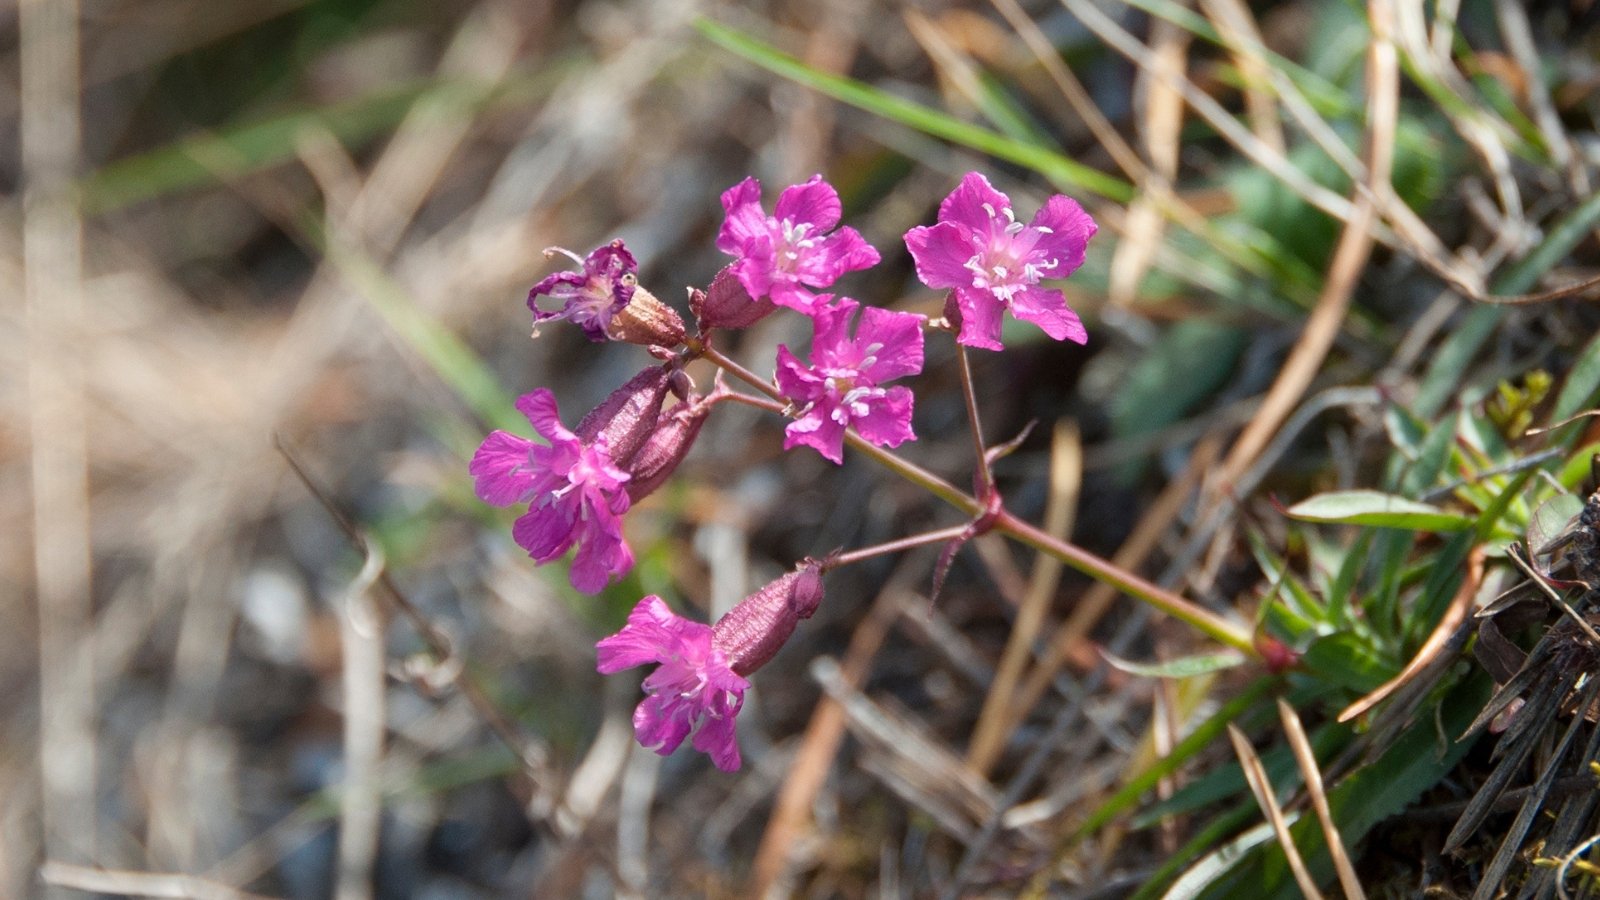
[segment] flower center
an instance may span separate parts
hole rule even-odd
[[[808,236],[814,226],[810,223],[796,223],[786,218],[775,224],[774,233],[777,238],[775,250],[778,266],[783,271],[792,271],[799,260],[803,252],[812,250],[816,245],[817,238]]]

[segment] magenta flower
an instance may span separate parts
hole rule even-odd
[[[610,339],[607,331],[613,317],[627,306],[636,289],[637,262],[620,239],[596,249],[584,259],[564,248],[546,248],[545,256],[565,255],[581,266],[582,272],[558,272],[543,279],[530,290],[527,303],[533,313],[535,334],[542,321],[566,319],[581,327],[591,341],[600,342]],[[537,301],[543,295],[562,302],[560,309],[546,311],[539,308]]]
[[[606,674],[656,662],[660,667],[642,682],[646,695],[632,717],[638,742],[662,755],[671,754],[691,731],[695,732],[692,746],[708,754],[719,769],[734,772],[741,763],[734,723],[750,683],[744,679],[772,659],[793,633],[799,621],[812,617],[824,596],[820,562],[809,559],[743,600],[710,627],[676,616],[658,596],[645,596],[635,607],[621,631],[597,643],[597,670]]]
[[[1083,264],[1086,244],[1098,227],[1078,203],[1062,195],[1053,195],[1026,226],[1016,220],[1008,196],[994,189],[983,175],[972,171],[941,204],[937,225],[912,228],[904,237],[920,280],[931,288],[953,289],[960,320],[959,344],[998,350],[1002,312],[1008,308],[1016,318],[1036,324],[1054,339],[1086,343],[1087,334],[1077,314],[1069,308],[1061,291],[1038,286],[1042,278],[1065,278]]]
[[[804,366],[785,345],[779,348],[776,377],[779,388],[799,411],[799,417],[786,428],[785,448],[806,444],[837,464],[841,462],[845,428],[852,427],[870,443],[892,448],[914,437],[911,426],[913,395],[904,386],[881,387],[886,381],[920,372],[923,364],[923,316],[872,307],[863,309],[854,338],[847,334],[848,325],[859,304],[846,298],[829,307],[825,294],[814,318],[815,332],[811,348],[812,366]]]
[[[841,217],[841,204],[837,191],[817,174],[804,184],[791,186],[782,192],[772,216],[766,215],[760,203],[761,185],[753,176],[726,191],[720,199],[727,215],[716,242],[719,250],[740,258],[732,265],[739,281],[756,301],[767,298],[776,303],[810,314],[818,304],[817,297],[805,287],[826,288],[847,272],[869,268],[880,261],[879,254],[854,228],[844,227],[834,231]]]
[[[633,567],[633,556],[622,535],[620,517],[631,505],[625,485],[630,476],[615,464],[608,453],[606,435],[598,434],[588,445],[561,424],[553,394],[543,387],[519,398],[515,404],[549,446],[501,431],[490,433],[469,464],[479,498],[498,507],[527,502],[530,509],[513,524],[513,537],[539,565],[562,557],[574,544],[578,548],[568,575],[573,587],[586,593],[596,593]]]
[[[632,720],[639,743],[665,756],[673,752],[691,731],[695,731],[692,746],[708,754],[721,771],[736,771],[742,763],[735,735],[735,719],[750,683],[733,671],[724,651],[713,645],[713,627],[676,616],[658,596],[648,595],[638,603],[621,631],[597,643],[597,671],[606,674],[656,662],[660,667],[642,682],[647,696],[637,707]]]

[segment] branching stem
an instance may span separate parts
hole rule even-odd
[[[1259,660],[1261,654],[1248,629],[1107,560],[1045,532],[1002,508],[992,523],[992,529],[1142,601],[1223,643]],[[893,452],[871,444],[849,429],[844,436],[852,448],[974,518],[985,512],[988,504]],[[697,338],[691,342],[690,353],[705,358],[773,399],[773,404],[747,395],[730,394],[727,399],[781,414],[788,408],[774,386]],[[959,526],[898,541],[845,554],[850,561],[883,552],[959,536],[966,526]],[[979,432],[975,395],[971,387],[969,368],[964,354],[961,358],[962,377],[984,485],[989,486],[987,463]]]

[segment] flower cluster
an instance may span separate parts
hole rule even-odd
[[[579,269],[549,275],[527,296],[536,335],[542,322],[571,321],[592,341],[619,341],[646,346],[655,360],[569,430],[561,421],[553,393],[540,387],[516,401],[541,442],[497,430],[482,443],[469,466],[479,498],[496,506],[526,505],[511,534],[537,564],[553,563],[574,549],[568,580],[579,592],[598,593],[630,571],[634,559],[623,532],[623,515],[666,481],[691,449],[712,407],[731,398],[788,415],[784,448],[807,446],[839,465],[847,436],[886,449],[914,440],[912,390],[892,382],[922,372],[925,330],[954,330],[959,345],[998,350],[1005,311],[1059,340],[1086,342],[1086,331],[1061,292],[1040,282],[1065,277],[1081,266],[1096,224],[1072,199],[1052,196],[1026,225],[1018,221],[1009,199],[979,173],[969,173],[939,207],[936,224],[913,228],[903,236],[920,281],[947,294],[943,320],[866,304],[829,290],[844,276],[876,266],[881,255],[856,229],[841,226],[840,194],[819,175],[782,191],[770,215],[764,210],[759,181],[748,177],[720,197],[726,215],[715,246],[735,259],[704,288],[689,288],[689,307],[697,333],[690,335],[681,316],[638,284],[638,262],[619,239],[583,256],[559,248]],[[711,626],[679,617],[655,594],[639,600],[622,630],[598,643],[598,670],[605,674],[654,663],[633,721],[639,742],[666,755],[688,738],[724,771],[741,765],[734,724],[753,672],[770,659],[821,602],[823,563],[809,560],[750,596]],[[747,328],[781,308],[807,315],[813,328],[806,356],[780,345],[771,380],[764,382],[715,353],[714,333]],[[684,366],[706,357],[779,401],[729,391],[720,379],[710,394],[696,394]]]

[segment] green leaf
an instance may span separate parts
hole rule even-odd
[[[1600,403],[1600,334],[1597,334],[1582,350],[1564,382],[1550,415],[1550,421],[1559,422]],[[1552,443],[1556,446],[1569,446],[1581,436],[1586,423],[1580,421],[1571,423],[1556,430]]]
[[[1338,685],[1362,694],[1368,693],[1395,675],[1400,666],[1379,653],[1369,640],[1347,631],[1322,637],[1312,642],[1303,655],[1302,662],[1307,671],[1322,681]]]
[[[1326,493],[1309,498],[1291,507],[1287,512],[1290,517],[1310,522],[1363,525],[1432,531],[1462,531],[1474,526],[1474,518],[1448,512],[1432,505],[1372,490],[1350,490]]]
[[[1186,678],[1213,673],[1236,667],[1244,663],[1246,659],[1242,654],[1232,650],[1209,654],[1200,654],[1176,659],[1160,663],[1140,663],[1120,658],[1103,649],[1100,653],[1112,667],[1136,676],[1154,678]]]
[[[1009,137],[959,119],[925,105],[889,93],[856,80],[823,72],[750,36],[709,19],[701,18],[694,23],[700,32],[716,44],[780,76],[878,116],[1036,171],[1061,189],[1074,188],[1122,203],[1130,202],[1136,192],[1131,184],[1071,159],[1055,150]]]

